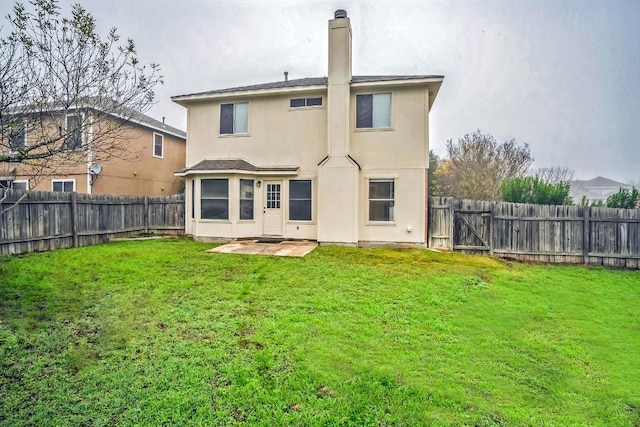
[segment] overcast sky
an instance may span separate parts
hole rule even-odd
[[[94,15],[103,34],[114,25],[123,38],[134,38],[141,61],[160,63],[165,84],[157,90],[157,102],[148,114],[178,128],[186,129],[186,109],[171,102],[170,96],[282,80],[285,69],[291,78],[327,76],[327,23],[337,8],[347,9],[353,32],[353,75],[390,74],[436,74],[446,76],[431,113],[431,148],[444,155],[446,142],[478,129],[503,141],[514,138],[521,144],[528,143],[538,166],[567,166],[575,171],[575,179],[589,179],[599,175],[625,182],[640,180],[640,1],[636,0],[441,0],[368,0],[267,0],[81,0],[81,4]],[[0,11],[6,17],[12,3],[3,0]],[[66,15],[72,1],[60,1]]]

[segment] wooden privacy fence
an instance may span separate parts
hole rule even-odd
[[[459,200],[449,197],[429,197],[429,246],[468,253],[483,253],[529,261],[593,264],[636,269],[640,268],[640,209],[597,208],[582,206],[554,206],[466,200]]]
[[[105,242],[114,237],[121,237],[135,233],[184,234],[184,195],[161,197],[93,195],[61,192],[27,192],[7,190],[4,199],[0,204],[0,254],[17,254],[21,253],[91,245]]]

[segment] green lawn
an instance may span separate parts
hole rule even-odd
[[[640,420],[640,272],[569,266],[526,265],[490,259],[418,250],[367,249],[320,247],[303,259],[204,253],[211,245],[178,239],[158,241],[128,242],[0,259],[0,425],[115,425],[296,425],[587,426],[639,426]]]

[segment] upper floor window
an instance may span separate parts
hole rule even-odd
[[[377,93],[375,94],[364,94],[356,96],[356,128],[389,128],[391,125],[390,119],[391,109],[391,93]]]
[[[371,179],[369,182],[369,192],[368,196],[369,202],[369,221],[388,222],[394,222],[394,206],[395,202],[394,179]]]
[[[9,144],[11,153],[15,153],[22,149],[26,146],[26,135],[24,122],[14,122],[9,125]]]
[[[298,98],[290,99],[290,108],[308,107],[315,106],[322,106],[322,97],[315,97],[311,98]]]
[[[82,148],[82,115],[78,114],[71,115],[66,115],[66,126],[65,145],[67,149],[72,150],[77,150]]]
[[[75,180],[73,179],[71,180],[52,180],[52,191],[57,192],[71,192],[75,191]]]
[[[236,103],[234,104],[221,104],[220,109],[220,134],[237,134],[248,133],[248,103]]]
[[[153,156],[155,157],[162,158],[163,156],[163,140],[164,138],[162,134],[154,133],[153,136]]]

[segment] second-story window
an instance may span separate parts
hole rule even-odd
[[[158,158],[162,158],[163,156],[163,140],[164,138],[162,134],[154,133],[153,136],[154,140],[153,145],[153,156]]]
[[[235,103],[233,104],[221,104],[220,109],[220,134],[239,134],[248,133],[248,103]]]
[[[356,96],[356,128],[389,128],[391,124],[390,116],[391,112],[391,93],[377,93],[375,94],[364,94]]]
[[[66,115],[66,126],[65,145],[67,149],[72,150],[77,150],[82,148],[82,116],[79,114],[75,114],[71,115]]]
[[[26,146],[26,135],[24,122],[14,122],[9,125],[10,130],[9,134],[9,138],[10,152],[15,153],[22,149]]]
[[[311,98],[296,98],[290,99],[290,108],[310,107],[315,106],[322,106],[322,97],[315,97]]]

